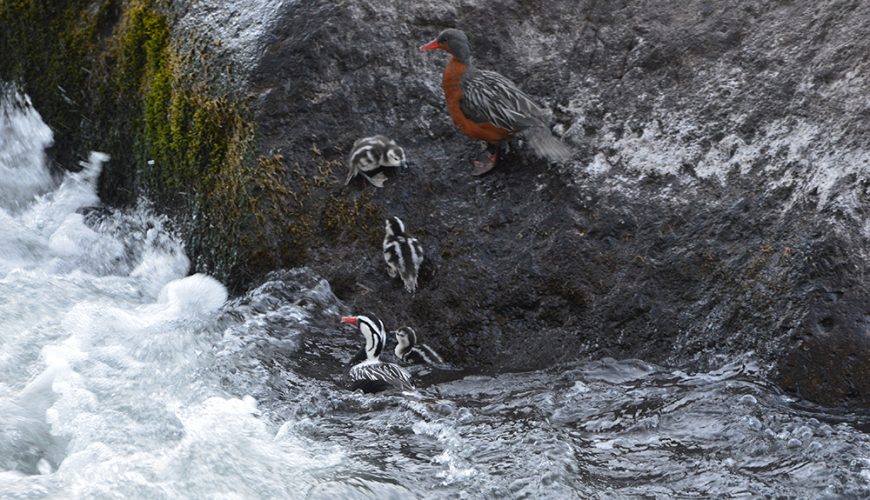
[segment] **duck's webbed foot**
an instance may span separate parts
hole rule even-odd
[[[379,188],[383,188],[384,182],[388,179],[383,173],[379,173],[374,176],[370,176],[363,174],[368,181],[373,185]]]
[[[492,170],[496,165],[498,159],[500,148],[499,144],[488,144],[486,151],[482,156],[482,160],[477,160],[473,161],[474,169],[471,175],[476,176],[480,176]]]

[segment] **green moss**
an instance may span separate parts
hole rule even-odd
[[[71,166],[89,150],[103,150],[112,156],[100,179],[100,197],[113,205],[132,203],[143,193],[176,221],[197,269],[208,272],[236,287],[261,273],[277,267],[303,264],[311,238],[325,238],[334,243],[358,237],[360,227],[365,237],[375,242],[381,237],[382,212],[368,190],[355,197],[342,190],[335,174],[342,166],[341,158],[327,158],[316,145],[312,145],[310,159],[288,166],[280,155],[256,157],[256,131],[245,106],[223,90],[209,84],[211,70],[210,49],[189,39],[190,53],[182,53],[172,38],[171,21],[161,0],[0,0],[0,79],[14,80],[32,97],[37,108],[55,131],[60,164]]]
[[[372,194],[368,190],[356,197],[342,195],[334,195],[330,196],[324,208],[322,219],[322,228],[334,235],[340,234],[351,227],[355,233],[364,235],[369,239],[374,238],[375,242],[380,237],[378,233],[383,224],[381,208],[374,203]]]
[[[15,81],[28,92],[42,114],[57,132],[55,138],[58,150],[79,150],[85,138],[92,130],[87,115],[92,108],[92,96],[89,91],[92,70],[105,37],[101,35],[100,29],[111,15],[112,0],[95,1],[72,0],[40,1],[36,0],[1,0],[0,6],[0,80]]]

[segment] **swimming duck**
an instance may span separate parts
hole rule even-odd
[[[394,332],[397,341],[397,345],[394,351],[395,355],[404,362],[411,364],[444,364],[443,358],[433,349],[429,346],[423,343],[418,343],[416,332],[410,327],[403,327]]]
[[[379,358],[386,342],[386,334],[383,323],[373,315],[357,315],[359,316],[342,317],[341,322],[356,327],[365,339],[365,346],[366,360],[352,366],[347,375],[352,390],[361,389],[369,394],[389,389],[394,389],[402,391],[411,391],[415,389],[411,379],[411,375],[403,368],[395,364],[381,362]]]

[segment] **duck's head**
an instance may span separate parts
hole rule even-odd
[[[447,51],[455,57],[459,62],[468,63],[470,56],[470,45],[465,33],[459,30],[450,28],[442,31],[436,39],[420,47],[420,50],[425,51],[439,49]]]
[[[394,332],[399,348],[399,350],[403,351],[412,348],[416,343],[417,339],[415,331],[410,327],[403,327],[398,330]]]
[[[391,217],[385,221],[385,231],[388,236],[397,236],[405,234],[405,228],[403,222],[400,218],[396,217]]]
[[[399,146],[394,142],[391,141],[387,148],[386,152],[383,156],[381,162],[382,166],[395,167],[400,167],[406,168],[408,165],[403,148]]]
[[[377,359],[383,349],[386,339],[385,329],[383,323],[375,316],[370,314],[368,315],[363,315],[344,317],[341,318],[341,322],[356,327],[366,340],[366,354],[368,359]]]

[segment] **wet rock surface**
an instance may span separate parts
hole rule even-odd
[[[408,324],[457,363],[488,369],[535,368],[578,358],[631,357],[701,369],[754,350],[785,388],[825,404],[870,405],[870,340],[867,244],[868,147],[866,95],[869,39],[854,36],[870,18],[870,9],[858,2],[832,2],[810,6],[785,2],[600,3],[446,2],[425,6],[359,1],[332,8],[327,2],[287,6],[252,77],[263,149],[290,159],[309,155],[313,143],[327,158],[339,160],[357,137],[383,132],[404,144],[416,167],[393,175],[383,190],[376,191],[359,179],[341,188],[341,170],[326,190],[351,199],[370,192],[382,216],[399,215],[424,245],[428,256],[417,295],[406,294],[398,280],[388,280],[380,254],[378,222],[343,226],[338,236],[308,241],[311,265],[332,282],[339,297],[358,310],[375,310],[392,326]],[[554,122],[577,153],[571,164],[549,167],[518,146],[492,174],[479,179],[468,176],[479,147],[455,131],[445,111],[439,77],[448,57],[416,50],[447,26],[468,32],[479,67],[501,71],[554,111]]]
[[[455,364],[485,370],[532,369],[571,360],[633,357],[690,370],[718,366],[751,350],[785,389],[826,405],[870,406],[870,303],[867,202],[870,197],[870,106],[870,39],[863,34],[870,19],[867,2],[693,1],[683,3],[464,1],[411,5],[402,1],[260,2],[268,16],[251,32],[220,31],[230,37],[217,52],[235,64],[226,82],[248,105],[256,128],[257,154],[281,164],[289,221],[266,217],[267,238],[246,242],[259,257],[230,280],[241,291],[268,270],[302,262],[330,281],[337,296],[355,309],[375,311],[390,326],[408,325]],[[448,26],[467,31],[478,66],[502,72],[554,113],[553,124],[577,153],[568,165],[546,165],[518,143],[490,175],[474,179],[470,163],[482,148],[453,129],[439,85],[446,56],[416,50]],[[416,166],[391,173],[384,189],[376,190],[359,177],[344,187],[345,155],[357,138],[380,133],[397,139]],[[412,296],[387,275],[380,248],[384,217],[399,215],[427,252],[418,292]],[[231,23],[233,3],[179,9],[177,24],[211,33],[209,22]],[[286,256],[268,247],[293,248]],[[244,45],[235,58],[225,54]]]

